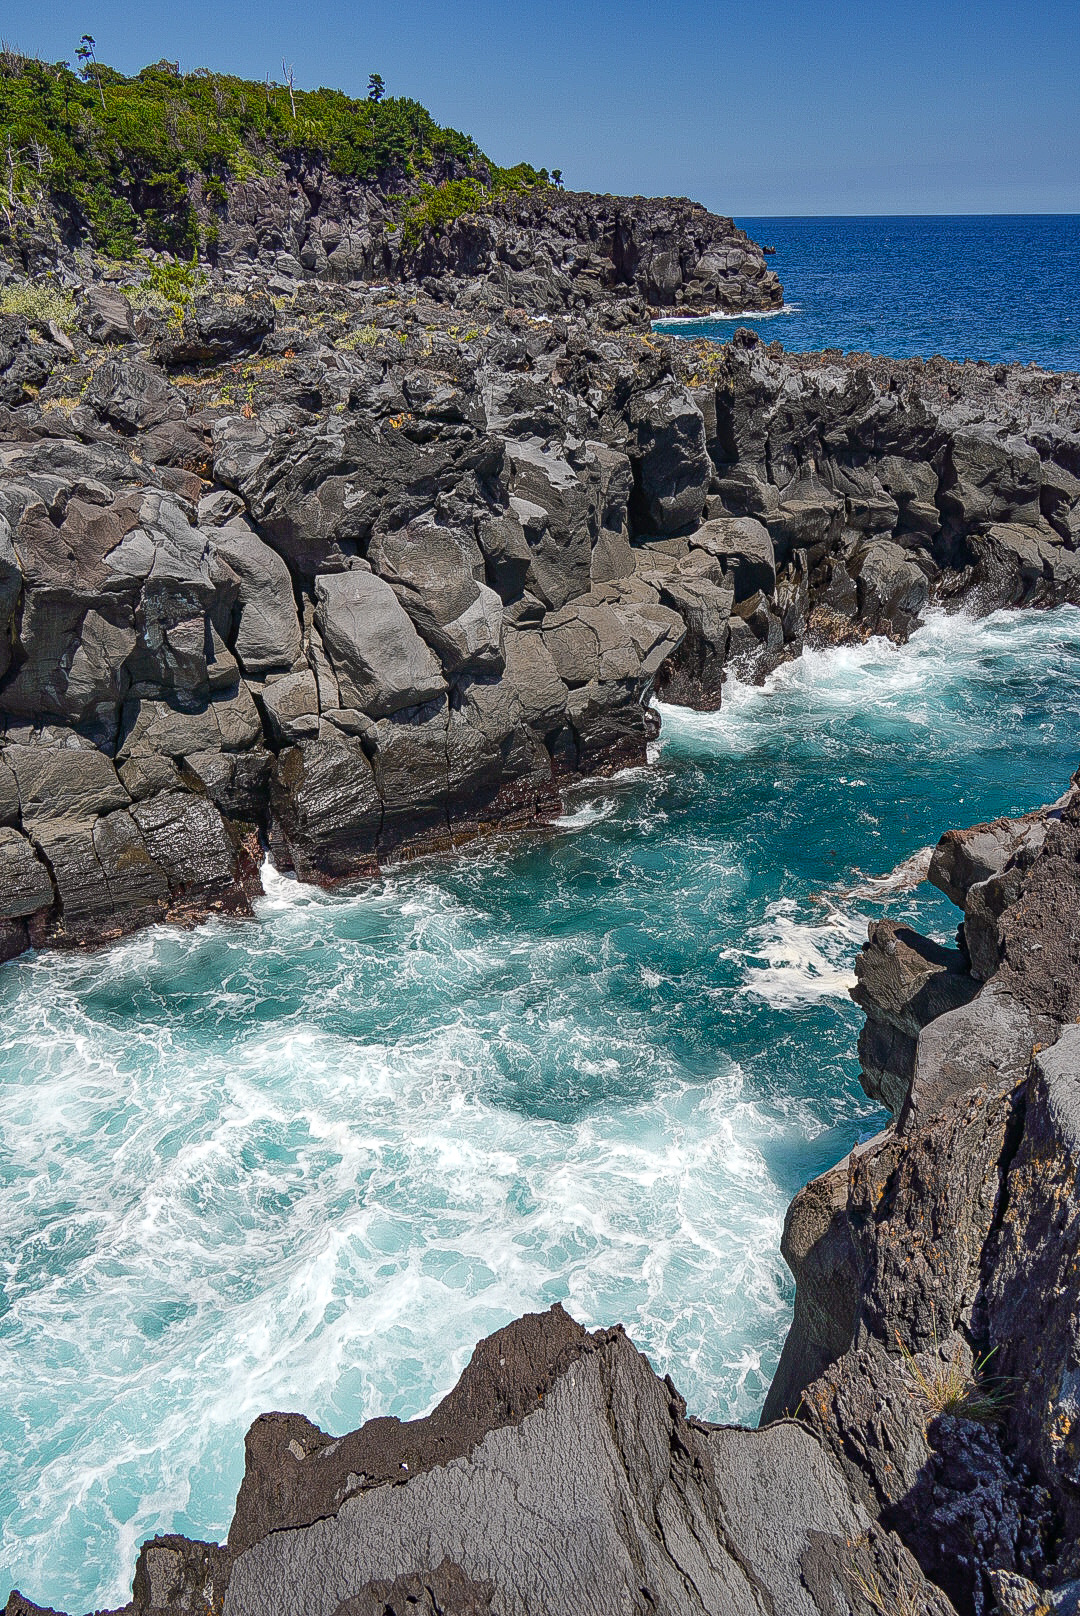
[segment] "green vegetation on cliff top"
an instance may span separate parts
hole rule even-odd
[[[339,177],[394,187],[408,242],[418,240],[422,229],[483,207],[495,194],[549,183],[547,173],[523,163],[507,170],[492,163],[470,137],[437,124],[419,102],[403,97],[355,99],[331,89],[305,91],[269,81],[255,82],[202,69],[184,74],[165,61],[128,78],[81,51],[82,74],[5,49],[0,52],[0,208],[10,230],[17,214],[32,215],[48,204],[72,238],[88,232],[99,250],[126,257],[143,245],[189,256],[215,247],[214,211],[226,208],[230,183],[289,166],[321,166]]]

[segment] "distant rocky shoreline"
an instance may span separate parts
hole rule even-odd
[[[742,330],[728,346],[667,341],[649,329],[656,307],[776,307],[783,291],[747,238],[691,204],[560,195],[511,199],[401,257],[381,260],[328,181],[317,208],[254,184],[212,271],[108,265],[49,238],[49,299],[24,258],[4,271],[0,370],[0,959],[30,947],[98,945],[152,922],[250,913],[262,858],[324,885],[367,874],[395,858],[557,816],[565,782],[644,762],[657,725],[649,698],[716,709],[730,673],[757,680],[807,645],[907,637],[930,604],[976,611],[1080,603],[1080,377],[1027,368],[784,353]],[[1074,792],[1050,811],[944,838],[930,875],[965,912],[960,948],[947,950],[883,922],[859,963],[864,1083],[895,1115],[894,1125],[796,1197],[783,1246],[798,1282],[795,1323],[765,1412],[786,1417],[756,1433],[697,1422],[618,1329],[587,1333],[559,1310],[522,1320],[480,1345],[461,1383],[428,1419],[330,1438],[299,1416],[267,1415],[248,1434],[246,1475],[227,1547],[166,1537],[142,1549],[129,1613],[455,1612],[930,1613],[1075,1609],[1076,1593],[1041,1593],[1077,1578],[1080,1397],[1075,1193],[1080,994],[1080,806]],[[13,1593],[8,1616],[36,1609]]]

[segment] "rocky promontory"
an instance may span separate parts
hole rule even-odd
[[[601,301],[586,320],[498,305],[481,318],[421,291],[296,281],[287,296],[269,293],[265,277],[113,268],[77,286],[58,317],[35,311],[33,283],[17,281],[27,313],[0,315],[0,950],[99,942],[154,920],[249,910],[263,856],[311,881],[360,875],[406,850],[439,850],[492,827],[527,827],[558,814],[561,781],[643,762],[657,723],[649,697],[715,708],[729,670],[757,679],[808,643],[908,633],[930,603],[978,609],[1080,600],[1080,382],[1031,369],[786,355],[745,332],[724,349],[625,330],[623,304]]]

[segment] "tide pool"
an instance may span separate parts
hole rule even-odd
[[[1080,758],[1080,610],[972,619],[935,615],[904,649],[883,642],[802,656],[757,689],[731,684],[717,715],[667,708],[653,766],[576,790],[555,829],[391,871],[384,880],[328,895],[268,872],[256,922],[146,932],[97,955],[27,957],[0,969],[0,1380],[0,1586],[72,1611],[125,1601],[138,1543],[159,1530],[222,1536],[242,1472],[244,1429],[261,1410],[297,1408],[336,1432],[377,1413],[422,1414],[454,1383],[478,1338],[524,1311],[560,1301],[589,1326],[619,1321],[703,1417],[754,1421],[791,1319],[792,1284],[778,1251],[784,1211],[795,1190],[884,1121],[859,1088],[854,1044],[862,1018],[846,993],[868,920],[888,912],[948,940],[960,916],[934,888],[912,885],[912,859],[950,826],[1027,809],[1060,794]]]

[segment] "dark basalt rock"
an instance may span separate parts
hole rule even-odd
[[[1074,787],[1058,804],[1021,819],[946,834],[935,854],[930,874],[970,915],[977,895],[995,886],[993,959],[981,943],[986,985],[947,951],[887,923],[875,926],[859,964],[855,996],[877,1023],[899,1030],[915,1049],[903,1092],[896,1067],[886,1097],[897,1115],[892,1127],[799,1194],[789,1214],[783,1248],[797,1279],[795,1318],[764,1417],[798,1406],[881,1523],[896,1531],[961,1612],[1056,1608],[1054,1588],[1077,1576],[1080,1481],[1075,1438],[1079,1360],[1075,1186],[1080,1153],[1080,1044],[1075,1023],[1080,993],[1080,812]],[[882,1092],[874,1069],[863,1076],[869,1090]]]
[[[230,298],[198,296],[182,318],[179,331],[171,331],[154,345],[153,354],[156,361],[168,367],[213,364],[256,350],[275,326],[275,310],[272,302],[265,292],[257,292]]]
[[[4,917],[4,954],[34,938],[84,944],[174,913],[226,905],[243,914],[252,879],[225,856],[253,836],[310,880],[340,880],[409,849],[439,849],[488,826],[541,823],[557,810],[559,778],[644,763],[655,726],[649,695],[715,709],[730,675],[757,680],[812,641],[906,636],[928,601],[1043,604],[1073,598],[1080,401],[1075,378],[967,366],[785,356],[745,332],[726,349],[620,335],[597,291],[587,322],[508,308],[506,286],[469,329],[447,300],[471,291],[432,260],[423,297],[305,284],[276,312],[256,269],[216,274],[170,333],[110,346],[126,330],[122,287],[87,285],[73,356],[53,347],[41,395],[0,422],[0,781],[46,757],[97,758],[113,778],[111,798],[67,807],[51,786],[25,802],[13,786],[1,822],[31,840],[53,883],[52,903]],[[534,275],[528,255],[581,231],[612,271],[577,277],[622,297],[635,277],[664,281],[659,232],[686,230],[683,290],[718,223],[684,205],[598,200],[591,230],[583,198],[508,204],[488,246],[514,238],[512,276]],[[218,862],[183,882],[154,855],[132,806],[186,793],[210,807]],[[986,980],[1005,957],[1003,922],[1022,864],[979,853],[979,883],[944,849],[970,893],[963,937],[972,978]],[[868,1080],[892,1102],[912,1075],[922,1011],[913,985],[906,1013],[872,1013],[862,1046]],[[15,346],[0,353],[21,389],[25,354],[48,346],[8,326]],[[1028,545],[1047,561],[1030,589]],[[958,993],[964,971],[941,976]]]
[[[883,1589],[911,1596],[931,1616],[949,1616],[951,1609],[896,1538],[876,1525],[821,1442],[802,1426],[787,1421],[757,1433],[691,1421],[670,1381],[660,1381],[619,1328],[588,1333],[557,1306],[544,1315],[528,1315],[480,1344],[459,1384],[428,1418],[405,1424],[382,1418],[336,1441],[298,1415],[264,1415],[248,1433],[245,1474],[227,1549],[173,1537],[155,1539],[141,1551],[128,1616],[172,1616],[199,1607],[233,1616],[411,1610],[495,1614],[541,1610],[548,1616],[578,1616],[584,1611],[623,1616],[650,1610],[748,1616],[830,1616],[839,1609],[870,1616]],[[7,1611],[26,1616],[35,1608],[14,1594]]]

